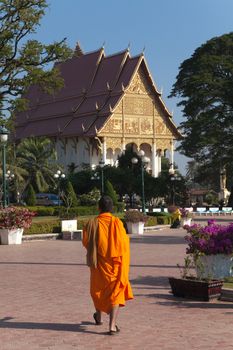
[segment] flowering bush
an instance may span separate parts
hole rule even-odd
[[[181,218],[191,218],[192,217],[192,213],[187,209],[183,208],[181,208],[179,209],[181,214]]]
[[[36,215],[35,214],[34,212],[30,212],[28,209],[19,207],[9,207],[1,209],[0,210],[0,229],[6,229],[25,228],[29,228],[32,222],[32,217]]]
[[[208,223],[208,225],[203,227],[199,225],[195,224],[191,226],[183,226],[189,234],[185,238],[188,243],[188,247],[186,253],[188,254],[192,254],[197,257],[200,255],[208,255],[225,254],[229,255],[233,253],[233,223],[226,226],[222,225],[217,225],[214,221]]]
[[[146,222],[148,220],[148,216],[145,214],[137,210],[128,210],[125,214],[125,221],[128,222],[136,223],[141,222]]]

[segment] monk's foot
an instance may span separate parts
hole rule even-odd
[[[111,330],[107,333],[110,335],[117,335],[120,331],[119,327],[118,327],[116,324],[115,329],[109,329]]]
[[[99,315],[98,312],[95,312],[93,315],[94,321],[95,319],[95,324],[98,325],[102,325],[103,323],[101,320]]]

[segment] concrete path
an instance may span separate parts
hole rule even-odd
[[[127,306],[121,309],[118,323],[121,330],[119,335],[111,337],[106,334],[108,327],[108,317],[104,316],[104,326],[95,326],[92,319],[93,308],[89,293],[89,274],[88,269],[85,265],[85,253],[80,241],[37,241],[25,242],[19,246],[0,246],[0,350],[38,350],[47,349],[51,350],[112,349],[116,350],[131,349],[187,350],[196,349],[215,350],[220,348],[224,350],[233,349],[233,303],[215,301],[210,303],[190,301],[172,297],[167,277],[180,275],[176,263],[182,264],[186,246],[183,238],[185,233],[183,229],[176,230],[166,229],[147,233],[143,236],[131,236],[131,268],[130,277],[135,297],[133,301],[128,302]]]

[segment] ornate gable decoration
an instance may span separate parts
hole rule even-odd
[[[127,88],[127,92],[141,94],[151,94],[151,91],[143,73],[141,69],[140,68],[134,77],[128,89]]]

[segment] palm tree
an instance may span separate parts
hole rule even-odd
[[[39,138],[28,138],[23,140],[19,145],[16,152],[17,165],[27,171],[26,183],[26,187],[30,184],[32,185],[36,192],[44,192],[48,190],[51,185],[54,185],[55,157],[55,150],[52,142],[48,138],[43,137]]]

